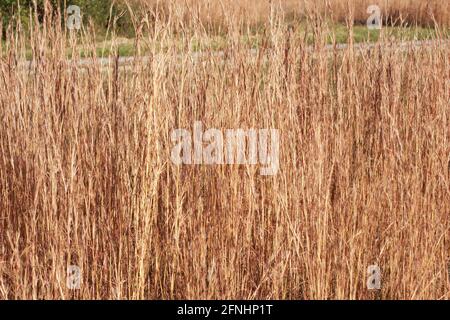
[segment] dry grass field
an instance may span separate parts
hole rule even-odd
[[[133,0],[132,2],[141,5],[159,8],[163,11],[169,11],[188,22],[193,16],[206,25],[211,24],[225,26],[231,20],[245,24],[251,23],[266,22],[270,19],[273,8],[282,9],[289,15],[298,16],[303,16],[318,12],[322,16],[336,22],[346,22],[349,17],[349,13],[353,12],[354,22],[366,23],[367,17],[367,8],[374,4],[380,7],[385,20],[396,23],[427,25],[436,23],[443,25],[450,26],[450,2],[441,0],[173,0],[169,1],[163,0]],[[176,7],[171,6],[174,2]]]
[[[201,60],[192,58],[190,51],[169,46],[175,36],[188,48],[192,37],[205,35],[205,29],[198,20],[174,13],[183,11],[181,3],[167,7],[172,15],[144,14],[137,22],[136,46],[153,45],[148,64],[135,60],[126,72],[115,63],[103,69],[95,58],[81,68],[76,49],[67,61],[66,48],[95,46],[93,32],[88,26],[78,37],[64,29],[58,17],[47,15],[43,23],[32,25],[27,37],[24,30],[4,30],[0,61],[0,299],[450,299],[450,45],[438,38],[429,46],[400,47],[400,43],[383,37],[372,50],[360,50],[351,46],[341,51],[325,49],[325,18],[315,10],[308,12],[308,24],[315,36],[312,47],[286,24],[276,4],[269,11],[266,0],[259,10],[269,13],[257,54],[238,39],[248,31],[236,27],[235,14],[224,20],[228,42],[223,55],[207,54]],[[261,176],[259,164],[176,165],[171,161],[172,131],[181,128],[192,130],[195,121],[201,121],[205,129],[272,128],[280,132],[279,170],[276,175]],[[426,10],[445,7],[445,1],[400,1],[397,14],[432,22]],[[354,18],[340,1],[329,1],[341,9],[335,19],[365,20],[366,1],[354,1]],[[377,264],[381,270],[381,290],[367,290],[368,266]],[[74,290],[67,286],[67,267],[77,265],[81,271],[81,285]],[[450,13],[435,10],[436,26],[443,27]],[[23,68],[26,46],[31,48],[34,68]],[[157,42],[169,43],[166,50],[160,51]],[[251,6],[250,0],[235,2]]]

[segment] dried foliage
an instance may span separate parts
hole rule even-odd
[[[136,47],[150,42],[155,47],[146,64],[136,59],[124,71],[113,57],[107,69],[96,59],[80,62],[74,49],[73,60],[67,60],[65,52],[78,41],[89,47],[93,42],[89,31],[78,40],[62,31],[60,21],[48,18],[43,24],[30,26],[34,66],[27,68],[22,64],[25,40],[20,30],[8,34],[0,69],[0,299],[99,299],[238,298],[315,299],[449,299],[450,205],[450,49],[447,42],[437,41],[426,47],[382,41],[370,51],[349,47],[342,51],[325,49],[321,21],[311,17],[316,39],[312,47],[286,27],[274,10],[257,53],[238,40],[242,33],[229,25],[229,43],[223,55],[205,53],[195,59],[189,50],[158,50],[155,42],[172,40],[174,29],[187,47],[194,35],[202,35],[203,29],[193,24],[184,30],[182,20],[159,20],[155,14],[150,34],[136,38]],[[208,128],[277,128],[281,134],[280,170],[276,176],[259,176],[257,165],[177,166],[170,161],[172,129],[189,128],[199,119]],[[382,290],[373,292],[366,289],[367,266],[377,263],[382,269]],[[80,265],[83,278],[80,291],[66,288],[67,265]]]

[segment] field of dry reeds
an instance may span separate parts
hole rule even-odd
[[[175,15],[167,19],[155,14],[138,21],[136,40],[137,49],[146,44],[154,47],[148,61],[134,60],[125,71],[114,56],[107,68],[94,58],[81,65],[76,50],[68,61],[67,48],[94,46],[93,32],[89,27],[77,35],[64,29],[58,16],[49,16],[26,31],[16,27],[1,31],[4,37],[0,59],[0,299],[372,299],[450,299],[450,46],[440,38],[426,46],[406,45],[384,38],[373,48],[365,51],[351,46],[341,51],[325,48],[324,23],[314,11],[307,21],[315,36],[312,46],[286,25],[277,8],[273,7],[257,51],[238,40],[246,31],[235,27],[229,19],[227,45],[222,56],[208,51],[196,59],[188,49],[191,38],[201,36],[205,29],[194,21],[187,25]],[[259,165],[176,165],[171,161],[172,131],[179,128],[191,130],[195,121],[201,121],[205,128],[273,128],[280,131],[279,171],[274,176],[259,175]],[[367,290],[368,266],[377,264],[381,270],[381,290]],[[81,285],[75,291],[67,286],[67,267],[76,264],[81,269]],[[185,52],[169,46],[174,35],[185,44]],[[32,53],[33,66],[24,66],[26,46]],[[157,42],[169,43],[165,50],[157,49]]]
[[[378,5],[382,11],[383,19],[387,22],[398,24],[421,25],[432,25],[437,24],[450,26],[450,2],[439,0],[280,0],[173,0],[169,1],[163,0],[133,0],[132,3],[140,5],[146,4],[164,10],[171,10],[187,21],[193,16],[206,25],[210,24],[214,25],[225,26],[230,19],[251,24],[267,22],[270,18],[273,6],[282,9],[289,15],[296,17],[306,16],[314,12],[319,12],[321,16],[335,22],[346,22],[349,17],[349,12],[353,12],[354,22],[363,24],[367,19],[367,8],[371,5]],[[167,4],[175,3],[175,7]]]

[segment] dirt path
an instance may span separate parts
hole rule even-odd
[[[426,48],[433,48],[445,46],[450,48],[450,40],[427,40],[425,41],[391,42],[381,43],[382,42],[374,43],[354,44],[352,48],[359,53],[379,47],[382,47],[387,50],[396,50],[405,51],[413,49]],[[84,69],[98,63],[102,69],[113,67],[116,63],[116,58],[112,57],[106,58],[84,58],[73,62]],[[200,62],[205,59],[213,57],[220,58],[220,57],[225,58],[226,52],[224,51],[214,51],[206,52],[199,51],[183,54],[177,54],[177,59],[185,58],[192,59],[196,62]],[[151,60],[151,56],[143,56],[141,57],[119,57],[117,62],[120,68],[129,69],[136,63],[148,64]],[[338,44],[335,46],[331,45],[327,45],[321,49],[316,49],[311,46],[306,49],[311,52],[315,50],[324,50],[328,52],[343,51],[347,50],[350,46],[347,44]],[[26,70],[34,69],[34,65],[33,61],[28,61],[19,63],[19,66],[28,69]],[[252,56],[257,56],[259,51],[258,49],[251,49],[249,51]],[[153,58],[158,60],[167,57],[167,54],[159,54]],[[273,51],[273,49],[268,49],[265,54],[266,55]],[[69,64],[74,60],[68,60]]]

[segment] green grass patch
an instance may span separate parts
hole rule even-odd
[[[222,35],[195,37],[188,41],[184,39],[177,39],[175,35],[171,40],[148,43],[143,43],[140,49],[140,53],[145,55],[154,50],[158,52],[163,52],[170,48],[178,52],[193,51],[207,51],[205,50],[218,51],[223,50],[232,44],[236,44],[236,40],[228,37],[226,33]],[[381,30],[370,30],[364,25],[355,25],[353,28],[353,39],[354,43],[376,42],[382,37],[399,41],[417,41],[428,40],[438,38],[436,30],[432,28],[414,27],[385,27]],[[131,38],[119,38],[114,41],[101,36],[97,40],[95,55],[98,57],[105,57],[113,55],[117,52],[120,56],[124,57],[137,55],[137,50],[135,46],[135,40]],[[335,42],[340,44],[349,42],[349,30],[344,24],[333,24],[328,26],[328,30],[325,35],[327,44],[331,44]],[[239,39],[238,44],[248,48],[258,48],[262,45],[264,37],[264,32],[263,28],[258,28],[243,36]],[[309,45],[315,42],[313,31],[303,22],[296,25],[292,25],[295,37],[305,38]],[[92,50],[88,50],[80,45],[77,49],[79,55],[83,58],[90,57],[94,54]],[[443,32],[444,38],[450,39],[450,28]],[[27,59],[31,59],[32,55],[31,50],[27,48],[26,55]],[[67,57],[72,58],[72,50],[67,50]],[[2,42],[4,51],[7,43],[3,40]]]

